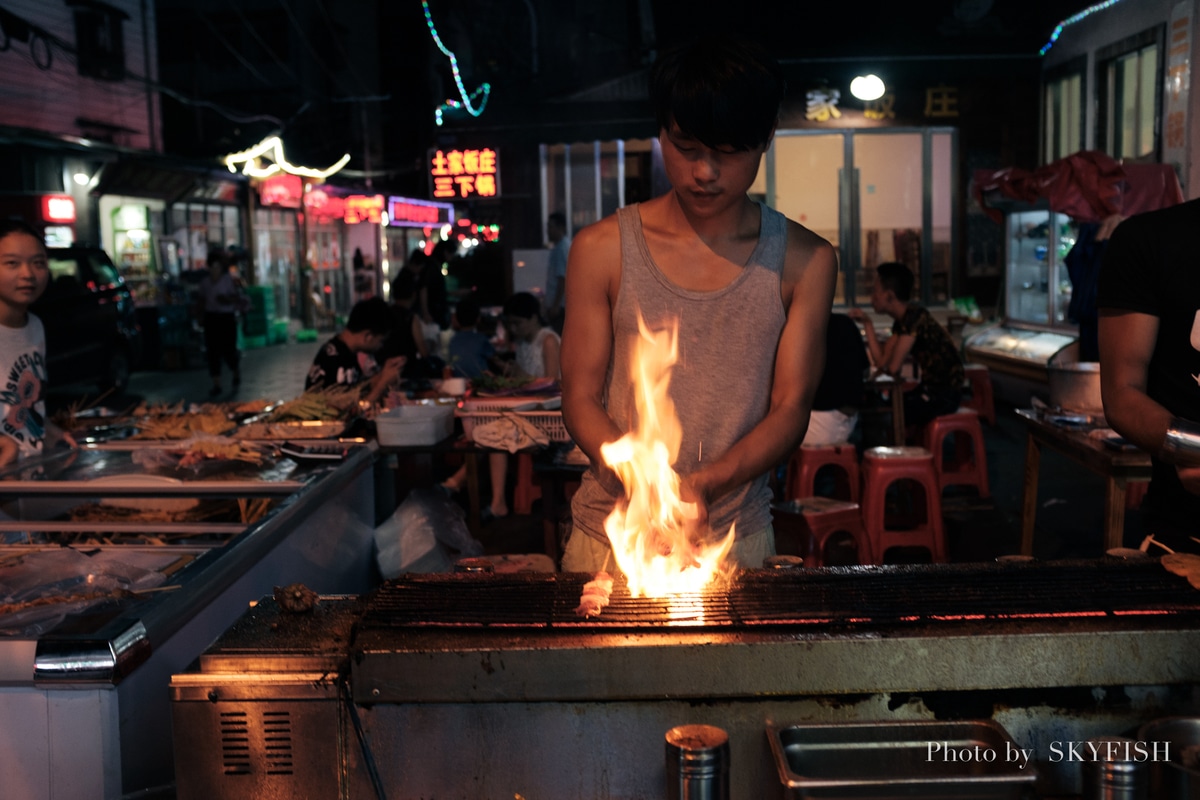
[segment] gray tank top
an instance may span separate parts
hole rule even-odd
[[[724,453],[763,419],[768,409],[777,347],[786,317],[781,296],[781,276],[787,241],[787,221],[783,215],[761,204],[759,241],[741,274],[725,287],[711,292],[690,291],[673,284],[653,262],[644,235],[638,205],[618,209],[622,261],[618,296],[612,313],[613,345],[606,383],[605,409],[621,431],[631,430],[636,412],[628,366],[638,332],[639,310],[650,330],[662,329],[675,319],[679,321],[678,360],[672,371],[669,392],[682,425],[682,441],[674,469],[685,476]],[[711,529],[722,537],[736,520],[738,538],[761,532],[769,526],[771,494],[765,474],[713,501],[709,508]],[[572,502],[573,524],[593,537],[606,542],[603,525],[616,502],[588,470]]]

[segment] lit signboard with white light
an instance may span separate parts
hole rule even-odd
[[[497,151],[491,148],[435,150],[429,154],[429,171],[431,182],[431,194],[434,199],[445,200],[498,197],[500,193],[500,180],[499,157]]]
[[[402,227],[420,227],[439,226],[453,223],[455,218],[453,205],[449,203],[435,202],[392,196],[388,202],[388,225]]]

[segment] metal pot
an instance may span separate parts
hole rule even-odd
[[[1100,365],[1096,362],[1074,362],[1048,365],[1049,392],[1051,405],[1066,410],[1095,415],[1103,415],[1103,407],[1100,382]]]

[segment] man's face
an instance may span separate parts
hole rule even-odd
[[[386,333],[374,333],[368,330],[363,332],[361,339],[361,350],[370,353],[374,353],[380,350],[386,338]]]
[[[769,142],[751,150],[743,151],[728,147],[711,148],[683,132],[672,122],[671,127],[660,132],[660,142],[666,174],[683,208],[699,216],[707,216],[726,209],[732,204],[741,202],[756,177],[763,154]]]
[[[44,245],[39,240],[25,233],[15,232],[0,239],[0,305],[23,310],[33,303],[45,291],[49,278],[47,257]]]
[[[877,313],[883,313],[889,302],[889,294],[891,293],[882,286],[880,281],[877,277],[873,284],[870,300],[873,310]]]

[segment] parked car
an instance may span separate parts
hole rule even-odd
[[[65,248],[47,248],[50,278],[46,291],[30,309],[43,321],[47,342],[47,370],[52,386],[91,383],[103,390],[125,391],[132,369],[140,357],[141,337],[132,295],[113,263],[104,251],[95,247],[76,246]]]

